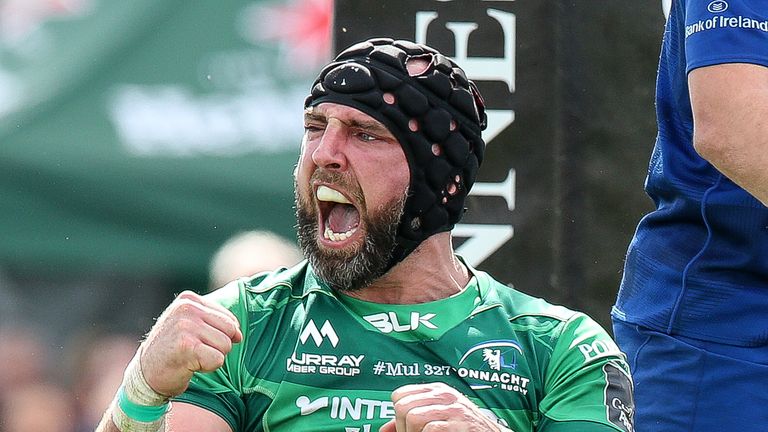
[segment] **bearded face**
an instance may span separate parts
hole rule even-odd
[[[361,188],[342,173],[318,170],[312,174],[310,183],[318,187],[302,188],[295,184],[295,199],[299,245],[312,266],[317,276],[334,289],[350,292],[366,287],[386,273],[388,264],[395,247],[397,228],[402,215],[407,194],[401,194],[374,209],[367,209]],[[344,247],[334,247],[337,242]]]

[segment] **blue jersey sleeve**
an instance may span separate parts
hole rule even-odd
[[[687,72],[699,67],[725,63],[748,63],[768,66],[768,5],[765,0],[681,0],[685,10],[685,51]]]

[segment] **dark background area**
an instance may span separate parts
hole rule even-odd
[[[498,57],[504,55],[499,26],[486,12],[491,8],[515,14],[516,46],[515,92],[510,93],[505,83],[494,81],[477,81],[489,108],[514,109],[515,121],[489,144],[477,181],[498,182],[504,179],[511,166],[516,172],[516,209],[509,211],[502,199],[470,196],[464,222],[510,224],[515,236],[478,267],[525,292],[587,312],[605,326],[610,327],[609,312],[619,285],[624,255],[638,219],[652,208],[642,189],[656,130],[653,103],[655,73],[664,20],[660,4],[650,2],[536,1],[469,1],[438,3],[429,1],[390,1],[386,2],[339,0],[333,41],[338,48],[377,35],[413,39],[415,11],[434,10],[440,15],[430,24],[426,42],[450,56],[455,52],[455,37],[446,27],[447,22],[476,22],[479,26],[470,34],[467,50],[469,57]]]

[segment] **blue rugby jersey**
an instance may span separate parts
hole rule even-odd
[[[768,66],[768,2],[761,0],[674,0],[666,26],[659,65],[656,94],[658,133],[646,181],[646,191],[656,204],[656,210],[642,219],[628,250],[624,276],[613,315],[618,319],[642,325],[660,331],[729,344],[751,346],[768,345],[768,208],[727,178],[696,153],[692,145],[693,123],[686,74],[697,67],[726,63],[748,63]]]

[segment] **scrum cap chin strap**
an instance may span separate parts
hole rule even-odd
[[[398,140],[404,151],[410,170],[409,192],[398,228],[396,245],[388,269],[401,261],[424,240],[434,234],[451,230],[464,213],[464,201],[475,180],[478,167],[482,161],[485,145],[480,133],[487,126],[484,103],[475,85],[458,65],[431,47],[406,41],[378,38],[356,44],[340,53],[318,76],[305,103],[305,107],[331,102],[353,107],[383,123]]]

